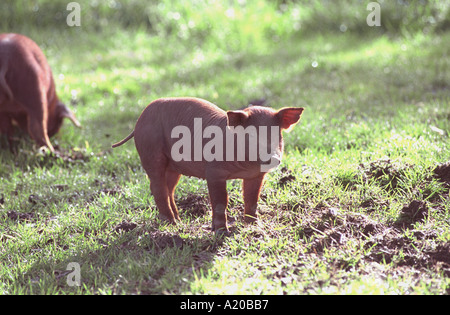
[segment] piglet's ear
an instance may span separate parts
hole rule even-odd
[[[299,121],[304,108],[296,108],[291,107],[287,108],[283,108],[278,111],[277,115],[280,121],[280,125],[281,129],[285,129],[286,131],[290,131],[293,126]]]
[[[233,127],[235,127],[243,124],[248,118],[248,113],[244,112],[246,111],[239,110],[235,110],[237,111],[227,111],[227,125]]]

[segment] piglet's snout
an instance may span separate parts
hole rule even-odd
[[[263,162],[260,166],[260,171],[264,173],[273,171],[274,170],[281,164],[281,156],[278,154],[273,154],[268,161]]]

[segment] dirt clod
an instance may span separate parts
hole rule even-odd
[[[35,214],[31,212],[23,213],[17,212],[13,210],[11,210],[7,212],[7,217],[12,220],[27,221],[32,220],[35,216]]]
[[[114,230],[118,233],[121,231],[128,232],[136,228],[137,226],[137,224],[132,222],[128,222],[124,220],[124,221],[116,226]]]
[[[379,185],[389,191],[395,190],[398,186],[401,178],[407,171],[414,166],[406,163],[401,163],[395,162],[389,159],[381,159],[372,162],[367,165],[364,164],[360,164],[359,168],[363,173],[363,177],[365,180],[372,179],[379,183]]]
[[[283,187],[289,183],[295,181],[296,179],[296,177],[291,173],[293,172],[285,167],[284,167],[280,169],[282,176],[278,181],[279,186],[282,187]]]
[[[29,194],[28,202],[35,205],[36,204],[40,201],[41,198],[37,195],[31,194],[30,196]]]
[[[438,245],[436,249],[433,251],[429,251],[428,253],[434,260],[446,263],[448,268],[450,268],[450,242],[446,242],[448,243]]]
[[[58,191],[62,192],[68,189],[69,187],[70,186],[65,184],[62,184],[58,185],[53,185],[52,188],[56,189]]]
[[[151,241],[151,242],[155,249],[161,250],[165,250],[167,247],[171,247],[182,248],[185,243],[185,241],[180,236],[175,234],[173,235],[165,233],[161,233],[160,231],[154,231],[148,236]]]
[[[178,207],[188,214],[192,215],[193,216],[202,216],[206,214],[208,212],[208,208],[209,202],[207,198],[201,195],[199,195],[189,194],[188,196],[182,199],[176,201]]]
[[[450,188],[450,161],[448,161],[448,162],[437,165],[435,169],[433,171],[435,178],[437,178],[437,179],[445,184],[447,188]]]
[[[332,208],[321,210],[320,217],[317,217],[315,222],[309,224],[305,227],[304,232],[308,237],[315,236],[311,246],[311,251],[317,253],[323,252],[324,248],[338,247],[344,244],[348,240],[357,237],[362,239],[366,239],[383,233],[385,227],[362,214],[358,213],[353,213],[341,214],[338,208],[330,207]]]
[[[404,227],[408,228],[409,227],[416,222],[420,221],[428,217],[428,207],[424,201],[417,200],[413,200],[410,204],[402,208],[400,215],[396,223],[397,226]]]

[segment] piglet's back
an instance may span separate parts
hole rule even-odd
[[[173,129],[179,126],[184,126],[193,132],[195,119],[201,119],[203,126],[213,125],[226,128],[226,112],[214,104],[202,99],[194,98],[178,98],[164,98],[156,100],[151,103],[146,107],[137,121],[134,133],[136,144],[138,151],[153,149],[145,146],[150,145],[158,145],[166,147],[177,140],[171,137]],[[170,147],[168,148],[170,153]]]

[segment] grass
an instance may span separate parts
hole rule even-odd
[[[435,14],[436,25],[415,23],[397,26],[396,14],[409,14],[409,8],[385,9],[381,30],[365,27],[365,7],[352,3],[351,10],[339,5],[340,21],[324,9],[324,1],[308,6],[296,1],[285,5],[258,1],[227,8],[223,3],[198,1],[189,6],[179,2],[141,8],[139,2],[122,2],[122,10],[88,6],[81,28],[69,28],[47,14],[54,7],[42,0],[40,12],[42,19],[21,23],[33,10],[15,11],[17,20],[7,20],[6,30],[29,34],[44,50],[53,70],[59,95],[76,114],[84,128],[78,131],[68,121],[52,140],[61,153],[57,157],[39,153],[28,136],[18,133],[18,155],[10,154],[5,138],[0,141],[0,294],[8,294],[374,294],[449,294],[450,201],[448,183],[436,177],[435,166],[450,160],[449,142],[449,33],[445,31],[445,17],[431,5],[417,14]],[[182,222],[175,227],[161,222],[135,149],[132,143],[111,151],[110,144],[127,136],[145,105],[159,97],[186,95],[207,98],[225,109],[236,109],[263,98],[270,107],[301,106],[306,108],[300,124],[285,136],[285,154],[282,165],[267,177],[259,204],[259,219],[256,225],[243,224],[241,181],[229,181],[231,236],[220,240],[210,231],[211,217],[205,181],[183,177],[176,191]],[[81,286],[67,286],[69,262],[77,262],[81,269]],[[126,26],[126,17],[135,12],[146,12],[148,19]],[[318,17],[324,26],[312,33]],[[342,22],[349,26],[345,33],[338,30]],[[52,1],[58,11],[62,3]],[[103,18],[89,21],[96,14]]]

